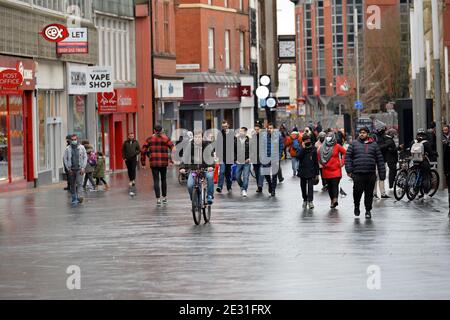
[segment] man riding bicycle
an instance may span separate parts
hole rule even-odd
[[[210,146],[210,142],[204,140],[203,137],[202,131],[196,131],[194,134],[194,139],[186,146],[182,155],[182,162],[180,170],[180,173],[184,174],[188,171],[190,171],[187,182],[187,186],[191,200],[192,202],[192,195],[195,181],[192,171],[199,169],[205,171],[205,178],[207,182],[207,202],[209,206],[213,203],[214,195],[214,149]]]
[[[429,158],[430,160],[434,155],[430,142],[426,140],[427,134],[425,130],[421,128],[422,129],[418,129],[416,136],[416,140],[413,142],[410,150],[412,159],[415,165],[419,166],[420,170],[420,176],[423,177],[422,184],[425,193],[428,193],[431,187],[430,174],[431,167]]]

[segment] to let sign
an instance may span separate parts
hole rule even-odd
[[[112,67],[88,67],[88,73],[87,92],[113,92],[114,88],[113,86],[112,73]]]
[[[57,43],[57,54],[69,54],[84,53],[88,53],[88,28],[68,28],[68,37],[61,41]]]

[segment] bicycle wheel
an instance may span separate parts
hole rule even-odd
[[[194,222],[197,225],[199,225],[201,221],[202,208],[201,199],[201,194],[199,194],[199,191],[197,187],[194,187],[193,193],[192,196],[192,211]]]
[[[417,195],[420,190],[420,188],[416,188],[417,175],[416,171],[413,170],[408,173],[407,178],[406,192],[407,198],[411,201],[415,199]]]
[[[186,176],[185,174],[179,173],[178,174],[178,181],[180,185],[185,185],[187,181]]]
[[[428,195],[431,197],[435,195],[439,188],[440,180],[440,178],[438,173],[436,170],[432,169],[430,172],[431,180],[431,186],[430,191]]]
[[[404,196],[406,192],[407,178],[407,171],[405,170],[400,170],[397,175],[394,182],[394,196],[397,201],[400,201]]]

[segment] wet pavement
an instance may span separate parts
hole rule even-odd
[[[231,194],[216,195],[211,224],[197,226],[193,223],[187,191],[177,183],[173,170],[169,175],[169,204],[161,208],[156,207],[149,170],[139,170],[137,198],[129,198],[125,173],[111,176],[112,191],[88,193],[84,205],[72,208],[66,191],[59,185],[36,191],[0,194],[0,298],[7,299],[371,299],[450,298],[450,227],[446,191],[442,191],[427,203],[389,200],[376,200],[372,220],[354,219],[350,181],[346,177],[341,184],[349,196],[339,199],[338,210],[330,210],[328,194],[315,185],[315,208],[312,212],[301,208],[299,180],[290,176],[290,163],[284,166],[285,182],[278,186],[276,198],[269,198],[266,187],[263,195],[255,193],[256,185],[251,177],[248,199],[241,198],[236,182]],[[81,290],[69,290],[66,285],[68,266],[79,266],[81,273]],[[368,276],[368,269],[380,271]]]

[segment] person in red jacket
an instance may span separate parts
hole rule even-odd
[[[322,166],[322,176],[327,182],[329,195],[330,197],[331,203],[330,207],[334,209],[338,206],[339,184],[342,177],[342,168],[345,163],[345,157],[346,149],[341,145],[337,143],[334,133],[326,137],[324,142],[318,152],[318,156],[319,162]]]

